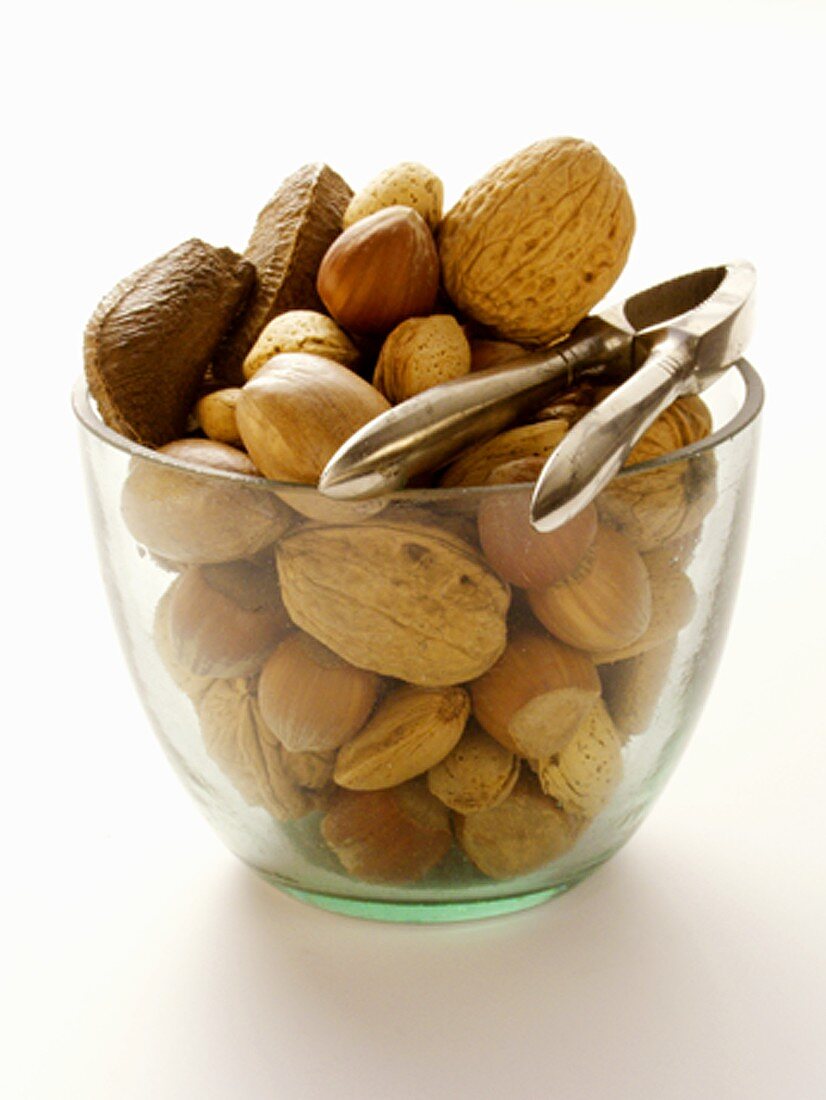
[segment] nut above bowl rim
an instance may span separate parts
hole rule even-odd
[[[160,465],[220,480],[260,488],[266,485],[296,493],[319,494],[318,487],[304,483],[276,481],[268,478],[211,469],[182,461],[127,438],[106,425],[101,418],[89,393],[85,377],[80,375],[73,386],[71,400],[74,413],[81,425],[105,443],[131,456],[155,462]],[[728,370],[738,372],[744,386],[742,403],[730,419],[707,436],[685,447],[624,468],[616,475],[617,479],[677,464],[711,450],[733,438],[746,428],[758,417],[764,404],[765,390],[759,374],[746,359],[740,358]],[[446,501],[479,494],[494,495],[509,491],[524,491],[526,485],[522,483],[452,487],[405,488],[386,495],[390,499],[402,498],[408,501]]]

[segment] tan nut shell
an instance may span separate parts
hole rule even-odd
[[[573,574],[556,584],[529,591],[529,603],[537,618],[555,636],[570,645],[594,655],[613,652],[638,640],[650,625],[652,600],[649,576],[642,559],[628,538],[609,528],[600,527],[590,548]]]
[[[171,585],[168,628],[172,653],[177,663],[198,676],[238,678],[249,676],[258,671],[290,624],[283,606],[243,606],[224,592],[210,584],[210,573],[199,567],[190,567]]]
[[[445,217],[440,228],[440,254],[446,291],[463,312],[507,339],[536,344],[549,343],[567,334],[611,288],[624,266],[634,232],[633,209],[622,177],[593,144],[566,137],[537,142],[496,166],[467,190]]]
[[[628,536],[641,551],[649,551],[679,539],[697,529],[716,500],[716,460],[711,452],[639,473],[627,472],[612,482],[597,499],[601,519]],[[712,429],[711,414],[702,400],[693,396],[678,400],[662,413],[639,441],[629,456],[626,466],[631,466],[663,456],[705,438]]]
[[[379,678],[373,673],[354,667],[305,633],[294,630],[270,655],[261,672],[258,687],[258,701],[262,716],[274,736],[292,752],[334,750],[355,735],[365,723],[378,697]]]
[[[204,743],[208,753],[230,780],[248,804],[262,807],[279,820],[293,820],[304,816],[317,807],[313,793],[300,787],[293,780],[284,764],[282,747],[269,731],[260,715],[253,688],[248,680],[215,680],[198,702],[198,711]]]
[[[328,315],[312,310],[291,310],[277,316],[264,328],[242,364],[242,374],[247,381],[276,354],[297,352],[317,355],[351,368],[358,360],[359,352],[344,331]]]
[[[467,729],[454,749],[441,761],[429,770],[427,780],[430,791],[449,808],[461,814],[479,812],[497,805],[510,794],[519,776],[521,764],[518,758],[474,724]]]
[[[608,665],[600,666],[599,672],[603,687],[604,700],[619,735],[623,739],[642,733],[647,729],[653,718],[661,697],[672,663],[676,642],[672,639],[637,656]]]
[[[257,469],[247,455],[224,444],[203,439],[183,439],[160,448],[159,453],[202,468],[204,472],[189,471],[143,458],[134,459],[123,487],[121,505],[124,521],[135,539],[160,556],[176,562],[197,564],[220,562],[251,556],[276,540],[292,524],[293,514],[262,482],[261,487],[223,477],[210,476],[210,470],[233,474],[254,475]]]
[[[352,197],[344,213],[343,225],[346,229],[355,222],[384,208],[396,205],[408,206],[416,210],[433,231],[437,228],[442,216],[443,196],[443,185],[440,179],[424,165],[414,162],[403,162],[384,170]]]
[[[238,429],[235,411],[240,389],[236,387],[227,387],[207,393],[196,402],[195,413],[197,424],[209,439],[235,446],[241,446],[242,442]]]
[[[464,853],[481,872],[491,878],[501,880],[529,873],[558,858],[570,848],[576,838],[575,827],[561,808],[543,794],[535,778],[524,771],[511,794],[496,806],[468,815],[457,815],[454,820],[457,840]]]
[[[600,694],[600,681],[592,660],[586,655],[538,631],[523,630],[513,632],[504,653],[491,669],[471,685],[474,715],[482,727],[505,747],[526,757],[548,756],[557,751],[570,739]]]
[[[389,407],[388,403],[371,385],[339,363],[318,356],[301,353],[285,353],[272,358],[243,388],[237,404],[238,426],[246,448],[260,470],[269,478],[315,485],[323,468],[341,444],[359,428]]]
[[[481,547],[488,561],[506,581],[523,588],[533,588],[559,582],[574,572],[594,541],[597,529],[597,511],[591,503],[569,521],[552,532],[539,532],[530,523],[530,508],[532,489],[521,491],[510,490],[488,496],[479,504],[478,527]],[[503,470],[513,473],[516,464],[512,462],[498,468],[492,476]]]
[[[418,881],[445,856],[452,845],[449,812],[428,790],[422,777],[390,789],[374,791],[337,790],[321,825],[321,835],[351,876],[368,881],[401,883]]]
[[[176,655],[169,632],[169,615],[170,605],[177,577],[161,596],[156,606],[153,622],[153,639],[157,653],[164,667],[177,687],[195,702],[201,697],[214,681],[214,677],[197,675],[181,664]]]
[[[454,747],[461,736],[470,712],[470,700],[466,692],[460,687],[426,688],[405,685],[390,692],[382,701],[364,728],[339,750],[333,778],[342,787],[360,790],[375,790],[394,786],[423,773],[446,756]]]
[[[498,467],[516,460],[546,459],[558,445],[568,429],[568,423],[563,420],[548,420],[539,423],[523,425],[500,433],[489,440],[467,449],[447,468],[441,479],[441,485],[445,487],[484,485],[489,483],[492,473]]]
[[[425,318],[411,318],[401,323],[391,332],[382,345],[373,378],[373,385],[392,403],[401,402],[433,386],[462,376],[470,371],[470,348],[463,330],[453,316],[436,314]]]
[[[621,741],[605,705],[600,700],[591,710],[569,743],[553,758],[536,762],[535,767],[543,791],[558,802],[567,813],[575,817],[590,820],[604,809],[622,777]]]
[[[486,565],[476,551],[461,539],[427,525],[386,521],[380,517],[355,525],[306,526],[278,543],[276,557],[285,605],[295,623],[352,664],[419,685],[442,686],[473,679],[492,665],[505,647],[509,589]]]
[[[595,657],[597,664],[602,664],[625,660],[656,648],[673,638],[686,626],[693,616],[697,602],[696,595],[691,579],[677,567],[669,568],[660,565],[654,569],[647,567],[651,589],[652,610],[648,627],[637,639],[625,646],[602,652]]]

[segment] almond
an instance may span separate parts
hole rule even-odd
[[[470,711],[470,701],[466,692],[459,687],[428,688],[405,685],[390,692],[380,704],[372,717],[357,735],[340,749],[333,778],[339,785],[350,789],[373,790],[395,786],[424,772],[444,758],[454,747],[461,736]]]

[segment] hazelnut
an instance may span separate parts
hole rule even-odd
[[[541,533],[534,529],[530,521],[531,490],[502,492],[482,500],[478,515],[479,538],[483,552],[491,565],[507,581],[525,589],[558,583],[574,571],[592,544],[597,530],[596,506],[590,505],[556,531]]]
[[[487,732],[508,749],[530,758],[550,756],[561,748],[574,734],[579,724],[600,695],[600,682],[594,663],[587,655],[537,631],[522,630],[513,634],[503,654],[492,668],[470,685],[474,716]]]
[[[439,285],[439,261],[432,234],[421,216],[409,207],[392,206],[362,219],[343,232],[333,243],[325,254],[318,271],[317,284],[318,293],[329,312],[344,329],[357,334],[386,333],[408,317],[430,314],[434,307]]]
[[[529,590],[529,601],[534,614],[553,635],[572,646],[592,654],[610,653],[633,643],[645,633],[651,618],[651,588],[648,573],[640,556],[626,537],[607,527],[600,527],[589,550],[573,574],[553,585]]]
[[[182,439],[161,447],[157,453],[203,469],[191,471],[146,458],[134,458],[122,491],[121,508],[125,523],[134,539],[161,557],[174,562],[198,564],[220,562],[251,556],[278,539],[292,523],[293,514],[262,482],[260,488],[248,482],[237,482],[229,478],[211,476],[211,472],[257,476],[258,470],[249,456],[223,443],[200,439]]]
[[[692,582],[677,566],[659,563],[654,567],[646,563],[651,589],[651,616],[647,627],[643,633],[626,645],[602,652],[594,657],[598,664],[611,663],[628,659],[658,647],[676,636],[691,619],[696,607],[696,595]]]
[[[676,642],[670,640],[635,657],[598,667],[603,687],[604,700],[619,735],[622,740],[645,731],[653,719],[671,668]]]
[[[376,701],[380,680],[376,674],[354,667],[302,631],[295,631],[282,641],[268,659],[261,672],[258,688],[258,700],[262,716],[268,727],[285,747],[294,752],[326,752],[337,748],[356,734],[365,723]]]
[[[177,663],[197,676],[228,677],[245,677],[256,673],[290,624],[283,606],[243,606],[217,587],[211,586],[209,573],[202,568],[191,567],[171,585],[168,628],[172,654]],[[260,568],[250,564],[246,568],[252,572],[261,572]]]
[[[373,791],[337,790],[321,825],[321,835],[349,874],[362,880],[392,883],[404,883],[418,881],[446,855],[452,844],[449,813],[446,807],[431,794],[421,777],[390,789]]]

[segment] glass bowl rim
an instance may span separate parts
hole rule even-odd
[[[96,411],[84,376],[80,375],[73,386],[71,398],[73,410],[82,427],[104,443],[131,456],[211,479],[254,486],[260,489],[266,486],[277,492],[287,490],[291,493],[319,494],[318,487],[304,483],[284,482],[261,477],[208,468],[172,457],[125,437],[105,424]],[[620,478],[661,468],[691,459],[732,439],[756,420],[762,410],[765,394],[763,383],[758,373],[746,359],[740,358],[729,368],[738,371],[745,385],[743,401],[733,416],[724,424],[704,438],[685,447],[645,461],[624,467],[616,476]],[[525,482],[508,484],[448,487],[405,488],[386,495],[389,499],[419,500],[446,500],[471,494],[494,494],[509,490],[525,490]],[[366,502],[352,501],[354,507]]]

